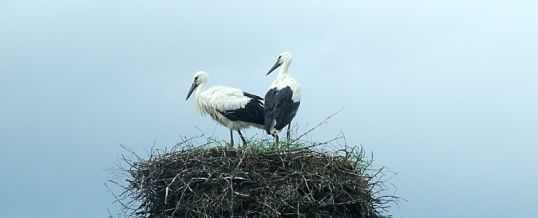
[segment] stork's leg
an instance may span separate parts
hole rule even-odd
[[[239,134],[243,143],[243,146],[247,146],[247,143],[245,139],[240,131],[241,130],[237,130],[237,131]]]
[[[234,146],[233,137],[233,131],[234,130],[230,129],[230,141],[229,146],[232,147]]]
[[[288,123],[287,134],[287,143],[291,142],[290,141],[291,135],[290,127],[291,129],[291,121],[289,125]]]
[[[275,132],[274,131],[273,136],[275,139],[275,145],[276,145],[278,149],[280,149],[279,144],[279,137],[277,132]]]

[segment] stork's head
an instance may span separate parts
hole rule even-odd
[[[194,79],[190,89],[186,98],[187,101],[188,99],[196,88],[201,84],[207,82],[208,78],[208,74],[203,71],[199,71],[194,74]]]
[[[292,60],[292,54],[288,52],[282,52],[278,57],[277,61],[276,62],[266,75],[268,75],[273,71],[283,64],[284,64],[288,67]]]

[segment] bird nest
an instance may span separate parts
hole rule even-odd
[[[382,170],[369,170],[370,162],[364,161],[364,152],[346,149],[341,152],[327,152],[315,151],[312,146],[282,151],[256,148],[255,146],[238,149],[233,149],[222,147],[197,147],[189,146],[174,151],[152,153],[147,161],[139,158],[135,161],[124,159],[128,165],[125,171],[128,178],[123,193],[116,197],[123,206],[125,216],[133,217],[380,217],[393,197],[378,196],[383,189],[383,184],[377,178]]]

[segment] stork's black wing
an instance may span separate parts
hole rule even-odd
[[[248,103],[244,107],[232,110],[223,111],[219,111],[222,115],[229,119],[233,121],[240,121],[258,124],[260,125],[264,125],[264,106],[262,102],[263,98],[243,91],[243,95],[250,99]]]
[[[296,114],[299,106],[301,102],[293,102],[292,100],[293,92],[289,86],[282,89],[278,89],[274,88],[269,90],[265,96],[265,130],[270,134],[270,130],[272,122],[276,120],[275,129],[280,130],[290,123]]]

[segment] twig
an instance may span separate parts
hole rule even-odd
[[[330,119],[345,108],[342,107],[337,111],[327,117],[322,121],[312,128],[305,132],[295,139],[290,142],[289,144],[292,144],[298,141],[303,137],[307,135],[322,125],[326,124],[328,121]]]

